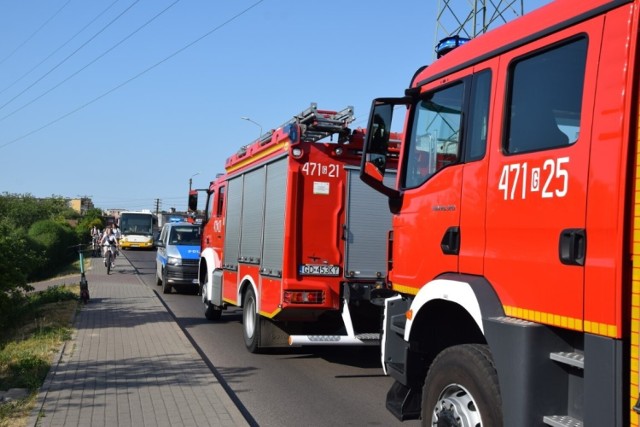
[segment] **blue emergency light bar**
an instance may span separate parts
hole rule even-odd
[[[435,51],[437,54],[437,59],[443,56],[458,47],[466,43],[471,40],[468,38],[461,37],[458,35],[448,37],[441,40],[437,45]]]

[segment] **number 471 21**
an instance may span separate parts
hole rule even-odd
[[[529,193],[540,193],[541,198],[565,197],[568,190],[569,173],[566,167],[570,160],[568,156],[555,159],[548,159],[544,161],[542,168],[538,167],[530,167],[528,162],[508,164],[503,166],[500,178],[498,185],[498,189],[503,192],[503,200],[526,199]]]

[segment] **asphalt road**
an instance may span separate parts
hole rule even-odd
[[[266,354],[251,354],[246,350],[242,335],[241,310],[234,308],[223,312],[221,321],[211,322],[205,319],[200,297],[189,293],[179,293],[163,294],[155,279],[155,251],[122,251],[137,270],[145,284],[156,291],[206,361],[212,368],[250,423],[257,426],[404,426],[413,427],[419,425],[418,421],[400,422],[385,409],[386,394],[393,381],[384,375],[380,365],[379,347],[319,347],[289,348],[273,350]]]

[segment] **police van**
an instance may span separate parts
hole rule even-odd
[[[169,222],[163,226],[159,238],[155,243],[157,248],[156,263],[156,270],[157,286],[163,286],[163,293],[171,293],[172,288],[177,285],[180,290],[187,289],[197,292],[198,288],[198,266],[200,255],[200,248],[201,226],[186,222]]]

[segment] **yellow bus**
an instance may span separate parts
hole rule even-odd
[[[119,218],[120,240],[120,247],[124,249],[133,248],[143,248],[150,249],[154,247],[153,236],[155,218],[151,211],[145,210],[141,211],[126,211],[121,213]]]

